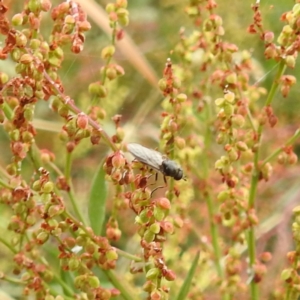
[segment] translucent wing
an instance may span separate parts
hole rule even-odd
[[[128,151],[139,161],[151,167],[152,168],[162,172],[161,168],[164,158],[162,154],[154,150],[150,149],[147,148],[135,143],[128,143],[127,146]]]

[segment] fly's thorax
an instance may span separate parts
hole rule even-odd
[[[172,160],[167,159],[162,161],[161,170],[164,175],[172,177],[176,180],[181,180],[183,177],[183,171],[179,165],[174,161]]]

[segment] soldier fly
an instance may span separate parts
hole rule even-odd
[[[179,165],[174,161],[169,159],[158,151],[152,150],[135,143],[128,143],[127,146],[128,151],[134,156],[136,160],[160,172],[164,175],[164,180],[166,184],[165,176],[169,176],[174,178],[176,180],[181,180],[183,177],[183,171]]]

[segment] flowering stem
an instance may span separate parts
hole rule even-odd
[[[215,208],[211,195],[211,191],[207,189],[203,194],[204,199],[205,199],[208,210],[209,215],[210,229],[212,240],[212,245],[214,250],[215,260],[215,266],[219,277],[223,280],[225,279],[223,269],[220,263],[221,261],[221,251],[219,241],[219,234],[218,229],[214,220],[215,211],[214,206]],[[211,121],[212,107],[209,103],[206,107],[206,114],[205,116],[206,120],[205,124],[207,124],[205,133],[204,144],[205,146],[204,153],[209,153],[211,145],[212,136],[211,127]],[[203,175],[205,180],[207,181],[209,177],[209,168],[208,159],[209,155],[203,155]],[[222,295],[222,300],[229,299],[229,295],[226,293]],[[200,173],[196,177],[201,178]],[[194,171],[198,173],[198,169]]]
[[[207,190],[204,194],[205,201],[208,208],[210,225],[210,229],[212,238],[212,242],[214,251],[216,268],[218,273],[219,277],[223,279],[224,275],[222,268],[220,264],[221,258],[221,253],[218,240],[219,239],[219,235],[217,227],[214,221],[214,205],[211,196],[211,192]],[[205,152],[208,153],[210,148],[212,135],[211,134],[210,123],[211,109],[211,105],[208,103],[206,111],[206,120],[205,124],[207,124],[206,128],[204,144],[205,144]],[[207,180],[209,176],[209,171],[208,158],[207,160],[208,155],[205,155],[203,162],[203,169],[204,179]],[[198,178],[201,178],[199,173]]]
[[[289,139],[288,140],[284,145],[284,147],[282,147],[279,148],[272,153],[265,159],[263,161],[261,165],[261,167],[263,166],[281,153],[284,149],[285,146],[286,147],[294,144],[296,140],[300,137],[300,129],[297,129],[293,136]]]
[[[120,280],[112,270],[103,270],[103,271],[110,280],[115,287],[121,292],[122,297],[126,300],[132,300],[136,299],[133,295],[128,292],[129,291],[129,287],[124,280]]]
[[[252,175],[251,182],[249,197],[248,202],[248,210],[255,208],[255,201],[260,172],[259,161],[259,148],[258,146],[254,156],[254,167]],[[265,103],[265,107],[270,105],[272,103],[275,94],[278,88],[280,82],[280,78],[285,70],[285,62],[282,60],[279,65],[278,70],[269,93]],[[256,258],[255,233],[254,226],[251,226],[249,230],[248,237],[248,247],[249,263],[251,270],[255,264]],[[251,300],[258,300],[259,298],[258,287],[257,283],[251,280],[250,289],[251,287]],[[263,130],[263,126],[264,125],[260,124],[257,131],[257,144],[260,146],[262,132]]]
[[[106,72],[112,58],[112,56],[109,56],[104,67],[104,69],[102,77],[102,84],[104,84],[106,80],[107,76],[106,78]],[[115,43],[116,39],[116,36],[117,22],[114,22],[112,25],[112,36],[111,45],[114,46],[115,46],[116,42]]]
[[[43,74],[44,78],[49,82],[55,91],[57,96],[58,94],[64,102],[67,107],[74,113],[77,114],[82,113],[82,109],[81,111],[75,104],[74,100],[69,97],[65,96],[60,90],[56,84],[53,81],[46,71],[44,69]],[[108,146],[109,145],[112,150],[116,151],[118,150],[117,146],[113,143],[108,135],[98,123],[93,120],[88,116],[87,115],[89,124],[95,129],[99,131],[102,138],[105,142]],[[27,52],[32,55],[32,51],[30,49],[26,48]],[[39,60],[35,57],[34,58],[35,60]],[[42,63],[43,62],[39,61],[38,62],[42,64]]]

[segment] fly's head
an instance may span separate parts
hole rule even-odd
[[[179,165],[174,161],[166,159],[166,160],[163,161],[161,167],[161,171],[162,171],[164,175],[172,177],[176,180],[181,180],[183,177],[183,171]]]

